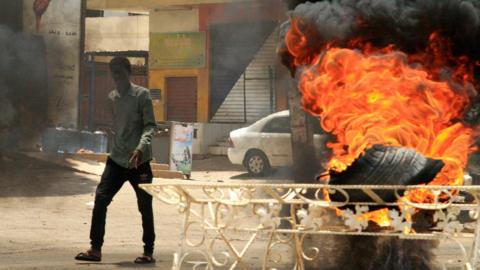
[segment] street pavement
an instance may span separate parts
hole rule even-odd
[[[173,254],[177,248],[182,223],[182,216],[176,208],[154,199],[154,210],[157,241],[154,256],[158,262],[154,265],[136,265],[132,261],[142,253],[141,228],[141,217],[137,209],[135,194],[127,182],[114,199],[108,209],[105,242],[103,249],[103,258],[101,263],[90,263],[80,262],[73,259],[78,252],[85,251],[89,246],[89,229],[95,189],[99,181],[99,166],[90,162],[72,161],[73,169],[47,161],[52,157],[41,159],[16,154],[0,157],[0,269],[98,269],[102,270],[115,269],[135,269],[142,268],[171,269]],[[270,176],[262,179],[251,179],[242,167],[230,164],[226,157],[213,157],[202,160],[193,160],[192,180],[184,181],[263,182],[291,182],[291,175],[288,168],[279,169]],[[442,247],[435,252],[443,260],[458,260],[458,247],[450,244]],[[253,256],[249,261],[249,269],[261,269],[260,260],[264,251],[261,247],[253,247]],[[292,254],[285,251],[282,256],[288,259]],[[292,269],[291,266],[278,269]],[[245,240],[239,238],[239,243]]]
[[[133,260],[142,253],[141,228],[141,217],[138,211],[134,192],[127,181],[108,208],[105,242],[103,249],[103,258],[101,263],[83,263],[73,259],[77,253],[86,250],[89,246],[89,229],[95,189],[99,181],[98,168],[90,173],[80,173],[78,169],[83,164],[76,162],[76,171],[49,162],[31,158],[23,155],[0,156],[0,211],[1,215],[0,228],[0,269],[133,269],[142,268],[171,269],[172,255],[177,247],[182,218],[175,208],[154,199],[154,208],[156,231],[156,244],[154,256],[157,260],[155,266],[134,265]],[[281,170],[269,178],[261,180],[251,179],[240,166],[231,165],[226,157],[215,157],[206,159],[193,161],[192,181],[200,180],[217,181],[288,181],[288,169]],[[92,167],[91,162],[85,162],[85,171]]]

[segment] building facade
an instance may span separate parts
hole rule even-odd
[[[129,1],[87,0],[87,10],[92,11],[121,11],[129,15],[115,18],[86,18],[86,45],[87,53],[103,51],[142,51],[146,49],[145,29],[148,29],[148,58],[146,62],[148,87],[154,95],[154,106],[157,120],[205,123],[244,123],[254,121],[272,112],[284,108],[286,96],[277,94],[277,70],[279,66],[275,51],[275,47],[278,41],[278,25],[285,19],[283,2],[279,0],[245,1],[205,0]],[[103,24],[108,33],[99,31]],[[130,42],[124,39],[131,36]]]

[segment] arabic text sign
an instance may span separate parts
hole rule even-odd
[[[206,37],[204,32],[184,32],[182,33],[151,33],[150,38],[150,68],[201,68],[205,66]]]

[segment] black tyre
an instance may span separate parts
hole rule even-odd
[[[270,170],[270,165],[268,159],[264,153],[260,151],[256,150],[249,152],[247,155],[244,163],[246,168],[251,176],[267,176]]]
[[[330,172],[330,179],[329,184],[336,185],[414,185],[427,183],[434,179],[437,173],[442,169],[444,165],[443,161],[434,159],[424,156],[413,149],[401,147],[378,145],[374,145],[348,167],[348,169],[340,173]],[[370,201],[370,197],[360,191],[349,191],[351,201]],[[385,202],[394,202],[396,198],[393,192],[389,190],[375,191]]]

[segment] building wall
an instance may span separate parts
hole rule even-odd
[[[150,29],[150,37],[156,33],[204,32],[206,36],[205,53],[205,63],[203,67],[195,68],[157,68],[152,65],[152,61],[150,61],[149,75],[149,85],[150,89],[159,89],[161,92],[162,100],[155,107],[156,118],[160,121],[169,120],[166,111],[168,96],[175,93],[169,93],[165,83],[165,78],[169,77],[192,76],[197,77],[198,86],[197,91],[197,122],[209,122],[210,112],[210,55],[209,57],[210,49],[209,26],[212,24],[217,24],[237,22],[249,22],[261,20],[270,21],[279,21],[284,15],[283,5],[281,0],[265,0],[261,1],[231,3],[203,4],[185,7],[179,7],[167,9],[151,9],[149,13],[150,19],[149,27]],[[150,38],[150,51],[152,55],[152,38]],[[272,53],[274,49],[271,45]]]
[[[102,17],[86,18],[85,27],[85,52],[104,52],[127,51],[148,51],[149,47],[149,16],[127,16],[125,17]]]
[[[208,102],[209,97],[208,88],[208,72],[204,69],[158,69],[154,70],[150,69],[149,74],[149,89],[160,89],[162,98],[158,104],[154,105],[156,121],[167,121],[166,112],[167,101],[169,93],[165,90],[166,78],[171,77],[197,77],[198,88],[197,93],[197,122],[208,122],[208,107],[204,105]]]
[[[185,8],[187,9],[169,10],[151,10],[149,14],[150,18],[150,28],[151,32],[156,33],[186,32],[194,32],[199,31],[199,12],[198,8]]]
[[[0,25],[5,25],[9,27],[13,31],[17,32],[22,30],[23,20],[22,12],[23,6],[23,2],[16,0],[2,0],[1,4],[0,13]]]
[[[165,79],[169,77],[197,77],[197,122],[208,122],[208,116],[209,85],[208,78],[208,66],[207,62],[203,68],[156,68],[151,66],[149,70],[149,85],[150,89],[160,89],[162,98],[160,102],[155,107],[156,120],[163,121],[167,120],[166,107],[169,94],[166,85]],[[154,10],[150,11],[150,33],[170,33],[199,32],[199,12],[198,8],[187,8],[189,9],[169,10]]]
[[[34,0],[23,0],[23,26],[25,32],[42,36],[45,41],[47,53],[48,85],[48,120],[51,125],[70,127],[76,127],[78,122],[79,106],[80,72],[81,43],[82,35],[82,1],[76,0],[51,1],[46,8],[37,10],[37,12],[41,11],[41,17],[34,10]]]
[[[243,2],[248,2],[253,0],[88,0],[87,5],[88,9],[105,9],[118,10],[139,11],[152,10],[158,8],[170,6],[191,5],[195,5],[213,3]],[[259,1],[265,1],[263,0],[256,0]]]

